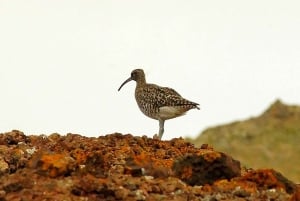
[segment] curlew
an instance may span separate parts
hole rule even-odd
[[[118,91],[127,83],[132,80],[136,81],[135,96],[136,101],[141,111],[147,116],[151,118],[159,121],[159,131],[158,136],[160,140],[163,136],[164,130],[164,124],[165,120],[175,118],[184,115],[188,110],[196,108],[196,109],[200,109],[198,106],[199,104],[188,100],[184,98],[172,88],[157,86],[159,85],[147,83],[143,69],[136,69],[131,72],[131,76],[126,80],[122,83],[118,90]]]

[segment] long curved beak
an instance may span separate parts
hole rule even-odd
[[[131,76],[130,78],[129,78],[122,83],[118,90],[119,92],[121,89],[124,85],[132,80]]]

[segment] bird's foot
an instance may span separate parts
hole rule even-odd
[[[158,134],[155,134],[153,137],[153,139],[161,140]]]

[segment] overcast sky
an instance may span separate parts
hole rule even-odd
[[[96,136],[116,132],[151,136],[158,132],[158,122],[143,115],[139,110],[134,98],[135,83],[131,82],[124,86],[120,92],[116,91],[121,83],[130,76],[130,72],[136,68],[144,68],[148,82],[173,88],[186,98],[200,104],[201,110],[191,110],[185,116],[166,121],[164,139],[182,136],[195,136],[208,127],[237,120],[242,120],[261,113],[278,98],[289,104],[300,104],[300,1],[254,0],[250,1],[224,0],[209,1],[199,0],[192,1],[158,0],[145,1],[141,0],[104,0],[42,0],[12,1],[0,0],[0,133],[16,129],[23,131],[27,134],[76,133],[88,136]]]

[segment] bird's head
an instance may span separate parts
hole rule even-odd
[[[131,72],[131,76],[126,80],[122,83],[118,90],[119,92],[123,86],[127,83],[133,80],[137,82],[138,84],[143,83],[145,83],[145,75],[143,70],[141,69],[136,69]]]

